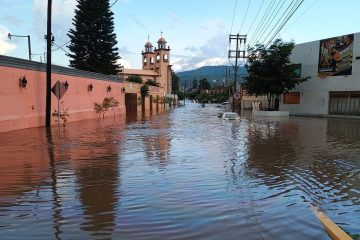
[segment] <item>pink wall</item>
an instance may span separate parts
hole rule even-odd
[[[0,66],[0,132],[2,132],[45,125],[45,99],[46,73],[41,71],[29,70],[20,68]],[[107,96],[112,96],[120,102],[119,108],[115,109],[116,114],[125,114],[125,93],[121,92],[125,84],[110,81],[98,80],[87,78],[56,74],[52,74],[52,87],[58,79],[61,83],[67,81],[69,84],[69,88],[61,100],[65,108],[69,108],[69,114],[68,121],[75,121],[93,118],[97,118],[98,114],[93,109],[95,102],[102,102],[103,98]],[[26,88],[19,87],[19,78],[25,76],[28,81]],[[52,113],[57,107],[57,98],[52,93],[52,108]],[[89,93],[88,86],[91,82],[93,86],[93,90]],[[52,124],[56,124],[56,118],[52,117]],[[107,87],[111,85],[111,92],[107,92]],[[113,114],[111,110],[107,115]]]

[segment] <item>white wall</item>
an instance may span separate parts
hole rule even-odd
[[[294,63],[301,63],[302,67],[301,72],[303,77],[312,77],[306,82],[301,84],[293,91],[300,92],[300,104],[286,104],[280,103],[280,110],[287,110],[291,113],[308,114],[328,114],[329,102],[329,91],[360,91],[360,60],[356,60],[355,58],[360,55],[360,33],[354,34],[353,56],[352,75],[344,76],[335,76],[323,78],[317,77],[318,71],[318,65],[320,41],[315,41],[307,43],[295,45],[293,52],[291,56],[291,61]]]

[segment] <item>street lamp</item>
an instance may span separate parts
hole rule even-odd
[[[12,36],[13,37],[27,37],[28,39],[28,45],[29,57],[30,62],[31,60],[31,54],[32,56],[31,51],[31,46],[30,35],[14,35],[10,33],[9,32],[8,37],[11,41]]]

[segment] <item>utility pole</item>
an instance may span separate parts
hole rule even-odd
[[[186,79],[183,87],[184,101],[184,107],[185,105],[186,95],[185,91],[186,93]]]
[[[51,22],[52,4],[52,0],[48,0],[47,19],[47,33],[46,37],[47,43],[47,52],[46,79],[46,112],[45,125],[47,128],[50,127],[51,123],[51,51],[52,39]]]
[[[238,62],[239,59],[245,59],[245,47],[247,35],[234,34],[230,34],[229,37],[229,48],[228,57],[230,61],[233,58],[235,58],[234,73],[234,87],[232,99],[233,99],[232,106],[232,111],[235,112],[235,107],[236,101],[235,96],[236,90],[237,74],[239,65]],[[232,42],[234,42],[235,40],[235,50],[232,49]]]

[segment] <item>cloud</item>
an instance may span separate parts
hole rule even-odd
[[[197,47],[191,46],[192,47],[187,47],[184,49],[185,51],[196,52],[199,50]]]
[[[212,58],[209,58],[204,60],[200,62],[195,65],[195,68],[199,68],[205,66],[212,66],[223,65],[227,63],[228,61],[228,59],[224,57],[216,57]]]
[[[196,46],[190,46],[185,48],[185,50],[190,52],[190,55],[173,57],[172,59],[173,67],[174,71],[183,71],[201,67],[203,66],[220,65],[226,64],[228,62],[227,57],[228,37],[225,33],[221,33],[209,39],[202,45],[198,47]]]
[[[210,20],[200,25],[200,28],[203,30],[207,30],[216,28],[216,30],[224,31],[222,30],[226,29],[226,23],[221,19],[213,19],[211,20]]]
[[[0,24],[0,54],[2,54],[4,55],[10,52],[15,49],[16,49],[16,45],[8,41],[8,35],[9,31],[5,26],[1,26]]]
[[[9,25],[13,25],[20,28],[23,22],[23,20],[15,16],[13,16],[7,15],[9,16],[5,16],[1,18],[1,22],[2,21],[9,24]]]
[[[137,54],[131,51],[125,46],[124,46],[120,48],[119,49],[119,53],[122,54],[130,54],[132,55]]]
[[[64,0],[60,1],[53,1],[52,12],[52,27],[53,33],[55,40],[58,44],[62,44],[68,41],[67,33],[72,26],[72,19],[74,16],[75,9],[77,4],[77,0]],[[32,10],[32,29],[38,38],[39,39],[43,40],[46,33],[47,5],[47,1],[41,0],[34,0]]]
[[[123,67],[127,69],[131,68],[131,66],[130,61],[124,59],[120,59],[116,61],[118,62],[117,63],[123,66],[125,66]]]

